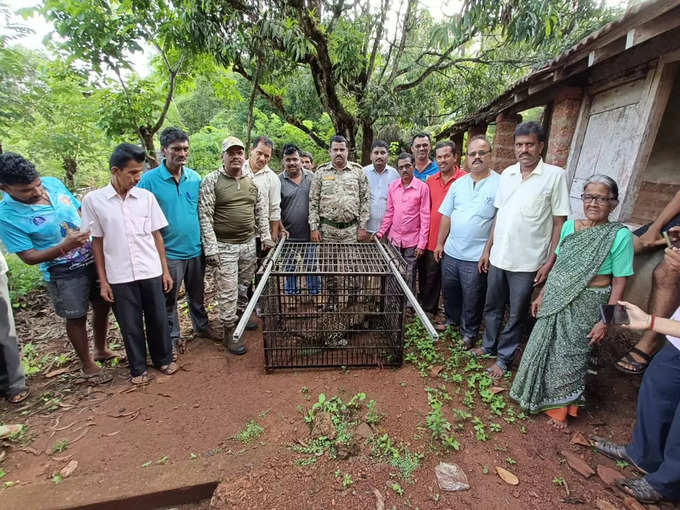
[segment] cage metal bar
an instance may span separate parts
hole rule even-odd
[[[388,262],[393,273],[407,298],[413,307],[428,333],[429,333],[433,340],[437,340],[439,336],[435,328],[432,324],[424,311],[413,294],[410,288],[391,260],[378,239],[374,239],[375,243],[382,254]]]

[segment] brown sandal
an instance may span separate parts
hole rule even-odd
[[[177,363],[173,361],[169,364],[165,365],[162,365],[159,369],[160,372],[166,375],[172,375],[178,371],[179,367]]]
[[[133,385],[139,386],[140,385],[144,385],[149,383],[150,379],[147,372],[144,372],[143,374],[136,376],[132,376],[129,378],[129,382]]]
[[[30,389],[26,387],[22,389],[9,392],[6,396],[6,400],[10,403],[15,405],[20,403],[27,399],[30,394]]]

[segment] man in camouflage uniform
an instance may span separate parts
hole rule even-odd
[[[370,195],[369,184],[361,165],[348,161],[348,142],[343,136],[335,136],[331,138],[330,151],[331,162],[318,167],[312,180],[309,197],[309,220],[312,242],[351,243],[368,240],[367,225],[370,213]],[[331,304],[337,300],[337,276],[328,279],[328,287]],[[354,296],[358,295],[358,283],[353,278],[350,283],[350,294]]]
[[[247,350],[241,341],[235,342],[233,338],[234,327],[238,319],[237,313],[242,314],[247,304],[247,289],[253,278],[256,262],[255,236],[257,231],[266,250],[272,246],[268,222],[268,204],[265,196],[254,183],[252,177],[244,174],[245,152],[244,144],[236,137],[227,137],[222,144],[223,167],[207,175],[201,185],[199,199],[199,217],[202,233],[204,254],[208,265],[218,267],[216,271],[220,320],[223,326],[223,341],[226,348],[234,354],[244,354]]]

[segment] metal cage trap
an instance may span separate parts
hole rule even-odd
[[[406,265],[401,256],[391,246],[378,243],[300,243],[281,240],[265,259],[258,272],[259,282],[243,317],[247,320],[258,301],[262,310],[265,369],[380,366],[401,366],[403,359],[404,333],[406,303],[410,302],[432,336],[436,338],[437,334],[405,282],[403,275]],[[237,338],[242,335],[246,322],[242,318],[233,335]]]

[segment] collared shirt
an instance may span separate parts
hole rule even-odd
[[[256,173],[251,169],[249,161],[246,161],[242,171],[244,175],[249,175],[253,178],[254,182],[265,196],[268,204],[268,221],[280,221],[281,217],[281,209],[280,204],[281,200],[280,191],[280,181],[277,174],[267,165]]]
[[[408,248],[415,247],[424,251],[428,239],[430,219],[430,195],[428,186],[420,180],[413,178],[405,188],[400,179],[389,184],[387,209],[378,236],[383,237],[389,228],[388,238],[392,244],[400,248]]]
[[[536,271],[547,260],[553,225],[553,216],[568,216],[570,212],[569,198],[565,172],[562,168],[544,163],[541,159],[536,167],[526,179],[522,179],[519,163],[506,168],[501,175],[501,180],[494,204],[498,210],[494,230],[494,238],[489,261],[495,266],[506,271],[529,272]]]
[[[117,284],[157,277],[162,274],[161,262],[152,233],[169,225],[154,195],[145,189],[134,187],[128,191],[125,200],[121,198],[112,185],[109,184],[103,188],[90,192],[84,197],[82,207],[82,220],[84,225],[89,225],[93,236],[103,238],[103,249],[105,257],[105,268],[107,279],[110,284]]]
[[[362,168],[369,182],[370,194],[370,213],[369,220],[367,224],[367,231],[370,233],[376,233],[380,228],[387,207],[388,187],[394,180],[399,179],[399,174],[396,169],[388,165],[385,168],[382,173],[378,173],[375,169],[373,164]]]
[[[8,266],[6,261],[1,251],[0,253],[0,275],[2,275],[8,272]]]
[[[415,177],[425,182],[429,177],[434,175],[438,173],[439,169],[436,161],[430,161],[430,162],[421,173],[417,168],[414,171],[414,177]]]
[[[680,338],[669,335],[666,335],[666,337],[671,344],[677,349],[680,350]],[[671,317],[671,319],[676,321],[680,321],[680,308],[678,308]]]
[[[186,166],[182,168],[182,173],[178,183],[165,165],[164,159],[160,166],[143,174],[138,186],[153,193],[168,222],[168,226],[161,230],[164,240],[167,258],[175,260],[185,260],[201,256],[201,246],[200,225],[198,217],[198,203],[201,178],[199,174]]]
[[[429,188],[430,194],[431,209],[430,216],[430,226],[427,245],[426,249],[430,251],[434,251],[436,247],[437,243],[440,221],[442,216],[439,209],[444,199],[452,184],[459,178],[468,173],[456,167],[452,178],[445,184],[440,172],[428,178],[426,182]]]
[[[321,217],[334,222],[343,223],[358,221],[360,229],[366,229],[369,217],[370,207],[370,193],[368,181],[361,166],[353,162],[348,162],[342,170],[337,170],[329,163],[320,166],[314,174],[310,190],[309,221],[311,231],[319,229]]]
[[[449,190],[439,209],[439,213],[451,218],[451,228],[445,243],[444,250],[447,255],[456,259],[466,261],[479,261],[489,236],[496,210],[494,206],[495,197],[500,181],[500,175],[492,170],[489,176],[477,182],[468,174],[455,181]]]
[[[242,174],[237,178],[231,177],[222,166],[221,168],[206,175],[201,185],[199,200],[199,214],[203,243],[203,249],[206,256],[216,255],[219,251],[217,241],[235,244],[241,244],[247,242],[254,237],[257,232],[264,243],[271,243],[271,236],[268,223],[267,198],[258,186],[253,182],[252,174]]]
[[[81,204],[77,200],[59,179],[52,177],[41,177],[42,184],[49,197],[50,204],[27,204],[14,200],[8,193],[4,193],[0,206],[0,237],[9,252],[16,253],[33,249],[38,251],[51,248],[61,243],[70,230],[80,230],[81,219],[78,213]],[[40,268],[45,280],[50,281],[50,267],[66,271],[79,269],[94,262],[91,245],[88,241],[84,246],[72,250],[52,260],[41,263]]]
[[[302,242],[308,242],[310,239],[310,230],[308,221],[309,209],[309,193],[314,174],[310,171],[302,169],[302,178],[299,184],[292,180],[284,170],[279,176],[281,186],[281,220],[285,229],[288,231],[291,241]]]

